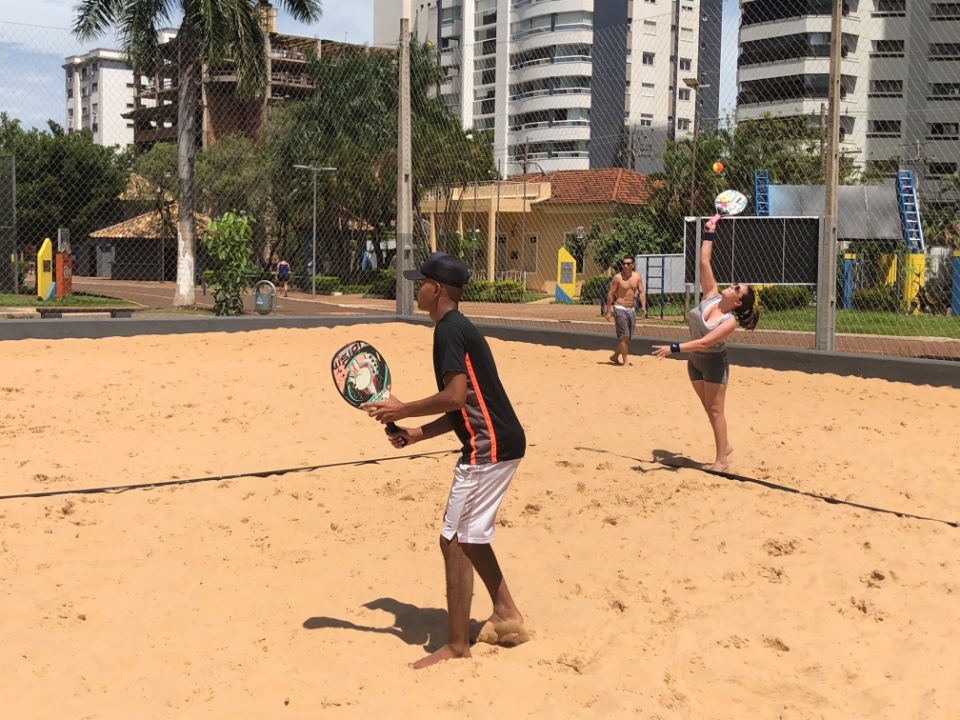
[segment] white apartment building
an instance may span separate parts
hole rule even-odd
[[[688,77],[701,82],[701,123],[717,121],[722,0],[413,0],[411,32],[421,40],[436,43],[446,77],[439,92],[467,129],[493,132],[494,155],[504,175],[523,173],[524,164],[543,171],[622,167],[649,173],[660,168],[657,156],[666,140],[691,134],[697,97],[681,80]],[[399,0],[375,0],[374,44],[395,47],[399,34]],[[711,22],[717,41],[700,48],[702,28]],[[698,72],[708,54],[717,80]]]
[[[67,57],[64,64],[66,85],[66,128],[69,133],[86,127],[92,131],[94,144],[125,147],[133,142],[133,123],[121,116],[133,108],[134,96],[134,76],[123,60],[123,54],[117,50],[98,48],[81,55]]]
[[[919,2],[915,0],[847,0],[844,4],[842,27],[841,102],[841,149],[865,169],[877,169],[892,177],[900,167],[914,170],[922,201],[934,203],[956,199],[942,191],[942,179],[957,171],[960,158],[960,2]],[[805,117],[818,124],[828,95],[831,6],[830,0],[743,0],[738,68],[738,118],[758,118],[764,115]]]

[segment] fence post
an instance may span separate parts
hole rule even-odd
[[[960,251],[955,250],[953,254],[952,271],[952,292],[951,313],[953,317],[960,317]]]

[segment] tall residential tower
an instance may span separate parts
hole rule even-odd
[[[494,153],[505,176],[522,172],[525,164],[544,171],[620,167],[649,172],[659,168],[657,156],[667,139],[686,137],[693,130],[694,109],[699,99],[701,128],[716,122],[719,99],[720,28],[722,19],[721,0],[432,0],[414,3],[411,30],[418,39],[436,43],[446,78],[438,91],[467,129],[493,132]],[[375,0],[375,45],[396,46],[399,31],[399,0]],[[701,89],[693,92],[682,79],[697,79]]]

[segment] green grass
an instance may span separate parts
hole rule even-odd
[[[136,303],[109,297],[79,293],[74,293],[61,299],[54,297],[46,301],[39,300],[35,295],[0,294],[0,307],[123,307],[127,306],[136,307]]]
[[[524,292],[522,303],[528,303],[543,300],[552,297],[551,295],[543,293],[536,293]]]
[[[949,317],[926,315],[909,315],[877,311],[837,310],[837,333],[880,335],[908,337],[922,336],[941,337],[960,339],[960,317]],[[757,330],[779,330],[815,332],[816,323],[816,308],[811,308],[763,313]]]
[[[165,307],[152,309],[143,312],[150,315],[161,314],[192,315],[214,316],[214,311],[208,308],[190,307]]]

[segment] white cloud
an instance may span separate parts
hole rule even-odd
[[[0,110],[20,120],[27,127],[45,127],[47,118],[64,123],[65,101],[62,65],[66,57],[86,52],[97,47],[118,48],[114,33],[111,29],[101,38],[82,43],[76,39],[71,30],[75,15],[76,0],[27,0],[19,2],[4,1],[0,10],[0,67],[4,68],[3,85],[0,89]],[[310,26],[295,22],[279,8],[278,30],[287,34],[358,43],[372,43],[373,27],[373,0],[323,0],[323,18]]]

